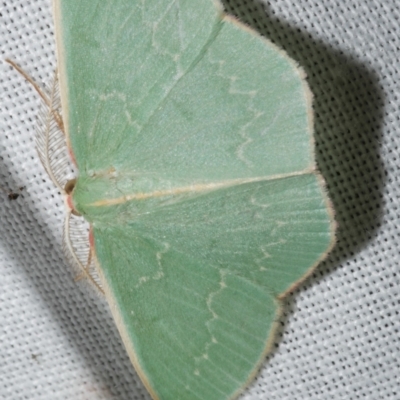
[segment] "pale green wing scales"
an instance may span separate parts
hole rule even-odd
[[[248,380],[264,357],[279,311],[278,296],[288,290],[292,284],[302,278],[317,261],[322,258],[331,241],[330,219],[318,179],[311,174],[292,178],[246,183],[212,191],[189,195],[178,200],[172,195],[163,199],[165,205],[124,221],[126,210],[115,213],[115,224],[99,223],[94,225],[95,248],[107,290],[114,311],[118,316],[125,343],[137,368],[151,392],[161,399],[196,399],[213,400],[231,398]]]
[[[269,42],[224,15],[212,0],[63,1],[57,0],[55,8],[62,102],[69,141],[79,169],[79,175],[73,195],[73,205],[92,225],[96,257],[108,300],[131,358],[153,397],[163,399],[207,400],[232,398],[249,381],[265,355],[283,295],[310,272],[326,254],[333,242],[334,223],[313,156],[311,96],[301,70],[282,52]]]
[[[294,63],[269,42],[233,23],[223,21],[212,0],[192,1],[153,1],[112,1],[92,2],[71,1],[62,3],[63,16],[59,18],[62,31],[60,64],[63,106],[68,112],[66,122],[71,143],[81,175],[106,171],[113,168],[137,179],[188,181],[208,181],[255,177],[305,170],[313,167],[309,94],[307,86],[301,78],[302,72],[294,67]],[[169,31],[157,35],[167,15]],[[182,23],[188,13],[193,20],[183,28]],[[122,21],[120,27],[111,28],[113,20]],[[177,33],[171,35],[171,26],[176,27]],[[164,41],[162,45],[155,39],[161,36]],[[93,30],[94,25],[108,28]],[[175,19],[165,12],[166,6]]]

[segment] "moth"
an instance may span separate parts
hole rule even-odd
[[[153,399],[218,400],[235,398],[253,378],[271,346],[285,296],[309,275],[333,246],[335,227],[332,208],[314,158],[312,100],[303,70],[280,49],[258,34],[224,13],[220,4],[210,0],[138,0],[102,1],[54,0],[54,9],[61,104],[57,103],[57,89],[45,96],[49,112],[42,120],[44,132],[37,141],[53,141],[56,155],[40,152],[43,164],[66,198],[67,212],[65,233],[69,258],[81,266],[82,274],[104,292],[130,358]],[[60,183],[58,177],[64,163],[57,151],[64,140],[78,172],[75,179]],[[83,217],[90,225],[89,248],[74,243],[74,219]]]

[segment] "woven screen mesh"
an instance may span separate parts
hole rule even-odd
[[[317,158],[335,207],[339,228],[337,245],[329,257],[289,299],[273,351],[253,383],[242,395],[240,399],[400,399],[400,317],[399,225],[400,67],[400,8],[398,0],[225,0],[226,9],[286,50],[305,69],[314,98]],[[150,399],[131,365],[105,301],[85,285],[74,281],[74,272],[65,262],[61,247],[62,225],[64,210],[63,200],[47,176],[36,154],[34,139],[39,100],[32,88],[2,60],[8,57],[16,61],[40,84],[48,84],[56,67],[51,3],[47,0],[6,0],[0,4],[0,147],[0,378],[0,399]],[[10,191],[21,195],[11,201]]]

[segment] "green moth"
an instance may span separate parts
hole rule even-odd
[[[212,0],[89,0],[54,0],[61,101],[67,144],[79,171],[76,181],[70,182],[66,191],[69,208],[86,219],[91,225],[91,252],[104,290],[128,353],[146,387],[154,399],[214,400],[234,398],[252,379],[270,346],[284,296],[303,280],[326,255],[334,242],[334,225],[332,213],[314,158],[311,95],[301,69],[274,45],[223,13],[222,8]]]

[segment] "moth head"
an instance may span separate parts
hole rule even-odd
[[[72,194],[74,190],[76,183],[77,179],[75,178],[67,181],[64,187],[64,192],[66,196],[66,200],[67,208],[72,211],[70,212],[73,214],[77,216],[81,216],[81,214],[75,210],[72,199]]]

